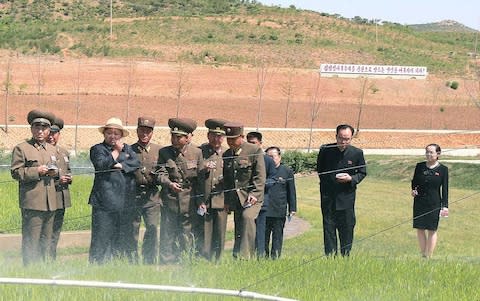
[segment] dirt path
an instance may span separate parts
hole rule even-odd
[[[90,231],[72,231],[70,232],[62,232],[58,247],[60,249],[77,247],[82,248],[88,247],[90,243]],[[298,217],[293,217],[291,221],[286,223],[284,231],[284,235],[285,239],[293,238],[309,230],[310,224],[306,221]],[[0,234],[0,252],[7,251],[17,251],[20,257],[21,243],[21,234]],[[233,230],[233,217],[228,219],[228,228]],[[233,246],[233,241],[226,241],[226,249],[231,249]],[[139,239],[143,237],[143,228]]]

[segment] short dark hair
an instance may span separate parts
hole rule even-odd
[[[350,129],[352,134],[353,135],[355,131],[353,127],[351,125],[347,124],[341,124],[337,126],[336,131],[336,135],[338,135],[339,131],[347,129]]]
[[[441,152],[441,148],[438,144],[434,143],[430,143],[432,144],[428,144],[425,148],[426,149],[431,146],[435,147],[435,150],[437,154],[440,154]]]
[[[247,134],[247,140],[251,138],[255,138],[260,142],[262,142],[262,137],[263,137],[261,133],[260,132],[252,131]]]
[[[281,152],[279,147],[275,146],[272,146],[268,147],[265,151],[265,153],[269,153],[267,152],[271,150],[276,150],[280,156],[281,154]]]

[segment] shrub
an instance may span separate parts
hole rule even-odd
[[[456,81],[447,81],[446,84],[446,86],[454,90],[458,89],[459,85],[460,84]]]
[[[286,165],[293,169],[294,173],[315,172],[316,168],[316,163],[318,152],[313,152],[309,153],[298,151],[285,151],[282,155],[282,162]]]

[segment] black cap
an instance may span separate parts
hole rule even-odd
[[[170,118],[168,121],[168,125],[171,129],[171,134],[184,135],[186,136],[191,133],[196,129],[197,125],[195,121],[191,119],[187,118]]]

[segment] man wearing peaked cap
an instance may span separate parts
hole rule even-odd
[[[235,235],[235,239],[233,253],[234,258],[239,258],[247,259],[255,257],[255,246],[256,226],[255,221],[259,213],[263,201],[266,177],[264,154],[259,146],[244,141],[243,129],[243,125],[238,123],[227,123],[224,125],[228,144],[230,148],[223,154],[224,162],[223,174],[225,189],[225,201],[230,210],[234,211]]]
[[[168,125],[171,129],[171,134],[182,135],[188,136],[188,134],[192,134],[195,129],[196,129],[197,125],[197,124],[194,120],[186,118],[170,118],[168,121]]]
[[[59,132],[63,129],[64,125],[64,120],[58,117],[55,117],[55,118],[51,125],[51,132]]]
[[[55,188],[57,196],[57,208],[54,219],[53,228],[52,242],[50,246],[51,257],[56,260],[56,251],[60,235],[64,220],[65,209],[71,206],[71,201],[69,189],[69,186],[72,182],[71,170],[69,162],[69,152],[58,144],[61,129],[63,129],[64,125],[63,119],[56,117],[53,122],[50,129],[50,134],[48,139],[48,143],[55,147],[56,153],[56,165],[58,168],[58,175],[55,179]]]
[[[244,137],[243,136],[243,125],[239,123],[231,122],[227,122],[229,123],[225,123],[224,126],[225,132],[227,139],[236,138],[240,136]]]
[[[199,222],[198,230],[200,239],[198,246],[202,255],[208,259],[214,258],[219,261],[224,249],[227,220],[227,210],[225,210],[224,197],[223,172],[223,160],[222,156],[226,149],[223,145],[225,135],[225,131],[223,126],[227,121],[220,119],[209,119],[205,121],[205,125],[208,129],[207,137],[208,141],[200,146],[205,164],[204,168],[205,172],[205,179],[204,183],[205,191],[205,203],[199,207],[199,214],[197,218]]]
[[[51,126],[55,119],[55,115],[49,112],[46,112],[38,110],[33,110],[29,112],[27,116],[27,120],[30,125],[38,124],[42,124],[46,125]]]
[[[55,148],[47,142],[50,131],[50,127],[56,117],[52,113],[35,110],[31,110],[27,116],[27,120],[31,127],[32,138],[15,146],[12,152],[11,171],[12,177],[19,182],[19,207],[21,208],[22,220],[22,253],[24,265],[43,260],[51,256],[49,246],[51,245],[53,228],[54,215],[57,208],[57,202],[54,179],[57,175],[57,169],[53,168],[53,163],[57,161]]]
[[[157,171],[162,188],[161,193],[162,206],[161,211],[160,244],[160,263],[165,264],[177,262],[183,252],[193,252],[193,245],[194,233],[192,227],[197,208],[204,203],[204,165],[201,150],[188,142],[188,136],[196,129],[196,122],[190,119],[182,118],[173,118],[168,121],[171,132],[171,139],[172,145],[162,148],[159,153],[158,166]]]
[[[224,124],[228,122],[227,121],[222,119],[208,119],[205,121],[205,125],[208,129],[209,134],[210,133],[214,133],[216,134],[225,136],[225,131]]]
[[[153,132],[156,122],[154,118],[142,116],[138,118],[137,129],[137,133],[138,141],[131,146],[140,161],[140,167],[136,172],[136,189],[135,218],[133,222],[133,226],[135,235],[135,248],[138,248],[138,238],[142,216],[145,226],[145,233],[143,238],[142,251],[143,264],[156,264],[158,255],[158,226],[160,218],[160,207],[161,203],[160,194],[158,187],[159,183],[155,173],[156,167],[161,146],[152,142]],[[136,249],[135,254],[137,260],[138,252]]]
[[[155,127],[156,120],[152,117],[147,117],[143,116],[138,118],[137,126],[138,128],[142,127],[146,127],[149,128],[154,129]]]

